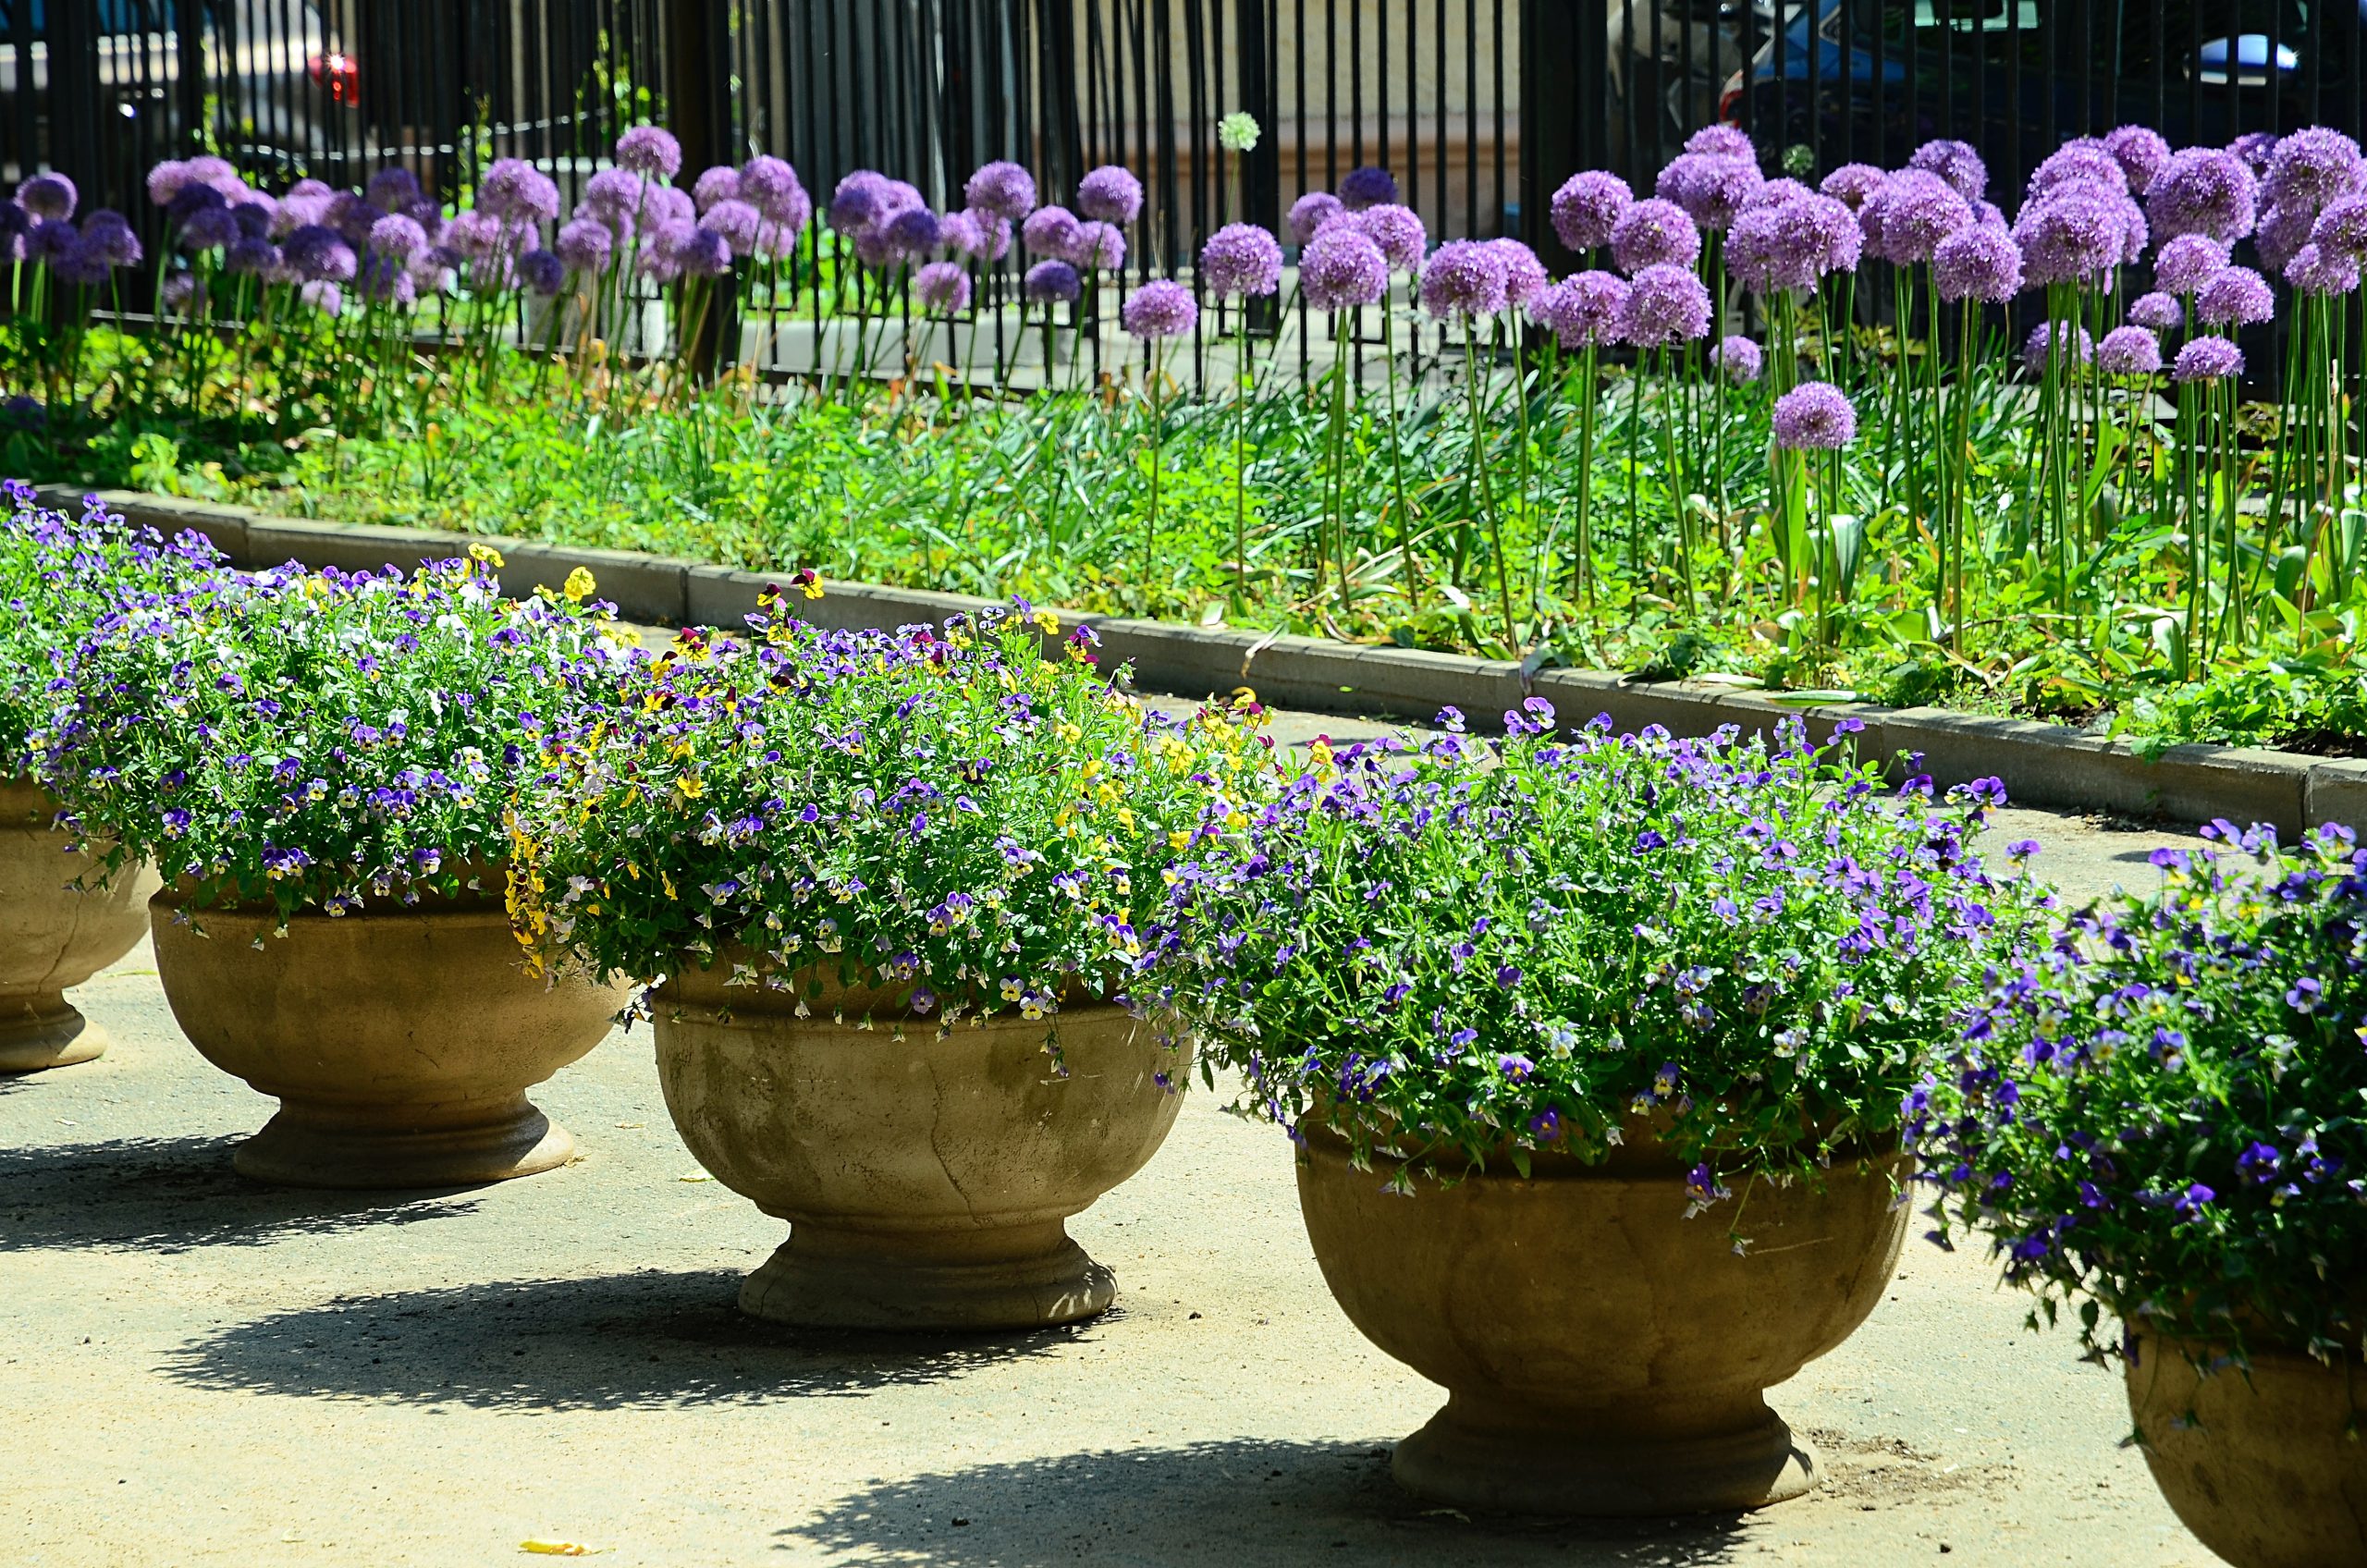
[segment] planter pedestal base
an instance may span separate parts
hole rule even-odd
[[[1750,1510],[1801,1496],[1817,1486],[1820,1465],[1815,1452],[1757,1398],[1727,1417],[1655,1437],[1651,1418],[1630,1412],[1604,1412],[1590,1441],[1587,1412],[1508,1414],[1457,1393],[1426,1426],[1396,1445],[1392,1470],[1398,1484],[1418,1497],[1473,1511],[1590,1515],[1661,1515]]]
[[[47,994],[0,999],[0,1072],[26,1072],[89,1061],[102,1056],[110,1042],[104,1029],[88,1020],[57,991]]]
[[[233,1167],[250,1179],[284,1185],[356,1190],[460,1187],[531,1175],[564,1165],[575,1150],[572,1136],[519,1094],[505,1100],[460,1107],[327,1104],[284,1099],[279,1113],[234,1154]]]
[[[789,1240],[742,1284],[740,1309],[759,1318],[812,1328],[959,1331],[1033,1329],[1077,1321],[1105,1310],[1115,1298],[1115,1277],[1068,1237],[1060,1220],[1046,1223],[956,1231],[896,1232],[842,1230],[796,1222]]]

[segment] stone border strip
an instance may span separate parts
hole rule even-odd
[[[1622,730],[1658,724],[1679,735],[1701,735],[1730,723],[1749,733],[1798,715],[1820,741],[1845,717],[1864,724],[1860,751],[1874,755],[1920,754],[1921,769],[1944,786],[1993,774],[2018,803],[2189,821],[2273,822],[2287,836],[2328,820],[2367,827],[2367,760],[2323,759],[2263,749],[2178,744],[2150,762],[2127,744],[2058,726],[1923,708],[1789,704],[1699,682],[1636,682],[1610,673],[1546,668],[1525,678],[1520,665],[1490,659],[1064,612],[1063,622],[1095,627],[1105,661],[1129,661],[1143,688],[1184,696],[1223,695],[1246,686],[1269,704],[1314,711],[1425,721],[1451,704],[1485,722],[1533,693],[1552,702],[1566,719],[1606,713]],[[515,594],[562,582],[577,566],[589,570],[623,619],[658,625],[737,628],[775,577],[650,555],[435,531],[287,519],[250,508],[126,492],[99,492],[111,509],[166,533],[195,529],[242,567],[298,562],[350,570],[411,566],[488,543],[503,554],[502,586]],[[806,619],[836,629],[886,629],[983,608],[988,601],[950,594],[830,582],[824,597],[797,606]],[[55,485],[41,490],[44,504],[80,511],[83,492]]]

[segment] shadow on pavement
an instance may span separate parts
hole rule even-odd
[[[177,1380],[208,1390],[542,1411],[672,1407],[761,1403],[791,1396],[859,1395],[880,1388],[954,1379],[973,1369],[1053,1352],[1090,1328],[991,1338],[859,1335],[796,1330],[748,1317],[735,1308],[739,1271],[648,1271],[584,1278],[513,1280],[367,1296],[254,1319],[173,1352],[160,1370]]]
[[[473,1201],[454,1196],[483,1191],[476,1188],[418,1192],[338,1192],[267,1186],[237,1174],[230,1163],[238,1134],[112,1141],[0,1150],[0,1252],[38,1249],[128,1250],[170,1254],[213,1245],[264,1245],[285,1238],[450,1218],[474,1207]]]
[[[822,1507],[807,1521],[778,1531],[777,1550],[823,1554],[837,1563],[941,1568],[1022,1568],[1054,1561],[1226,1568],[1271,1563],[1551,1563],[1589,1568],[1678,1568],[1727,1562],[1744,1535],[1740,1519],[1723,1514],[1674,1520],[1589,1521],[1469,1518],[1410,1497],[1391,1481],[1386,1446],[1243,1439],[1178,1447],[1080,1452],[928,1474],[881,1483]]]

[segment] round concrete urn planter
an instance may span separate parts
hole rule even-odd
[[[1065,1008],[1058,1016],[1060,1064],[1044,1048],[1048,1024],[1006,1014],[940,1038],[933,1022],[864,1029],[833,1021],[828,1004],[802,1020],[787,994],[725,984],[721,966],[672,978],[655,1003],[658,1073],[672,1118],[693,1156],[722,1182],[792,1227],[788,1241],[742,1287],[740,1307],[759,1317],[805,1326],[928,1330],[1019,1329],[1071,1322],[1105,1310],[1115,1295],[1114,1276],[1067,1236],[1063,1222],[1146,1165],[1171,1128],[1181,1099],[1157,1075],[1180,1083],[1189,1058],[1118,1007]]]
[[[77,891],[68,884],[98,869],[96,858],[87,852],[67,854],[67,837],[52,827],[59,803],[39,786],[18,778],[0,780],[0,1072],[22,1072],[87,1061],[104,1053],[107,1035],[66,1000],[63,994],[127,953],[148,929],[148,900],[158,884],[145,865],[92,892]]]
[[[1907,1215],[1893,1197],[1907,1162],[1897,1155],[1834,1164],[1822,1188],[1752,1186],[1744,1213],[1747,1255],[1734,1253],[1726,1208],[1686,1220],[1683,1170],[1648,1147],[1624,1149],[1603,1167],[1540,1156],[1530,1179],[1485,1173],[1445,1188],[1424,1181],[1411,1198],[1382,1192],[1383,1173],[1352,1169],[1345,1142],[1309,1122],[1298,1172],[1303,1214],[1318,1264],[1344,1313],[1377,1346],[1450,1390],[1446,1407],[1394,1451],[1393,1474],[1409,1492],[1465,1509],[1575,1514],[1659,1514],[1755,1508],[1801,1495],[1816,1484],[1818,1458],[1765,1403],[1763,1391],[1840,1343],[1870,1314],[1895,1273]]]
[[[2292,1352],[2253,1350],[2248,1369],[2232,1362],[2222,1346],[2183,1344],[2140,1334],[2125,1373],[2128,1397],[2148,1466],[2176,1514],[2209,1550],[2238,1568],[2315,1568],[2367,1562],[2367,1453],[2354,1435],[2367,1421],[2367,1370],[2350,1360],[2329,1366]]]
[[[169,888],[153,901],[154,943],[161,983],[179,1026],[208,1061],[281,1101],[281,1109],[234,1158],[237,1170],[257,1180],[291,1185],[366,1189],[460,1186],[529,1175],[566,1162],[573,1139],[528,1101],[525,1091],[584,1055],[606,1035],[627,994],[571,977],[554,985],[526,974],[498,894],[377,908],[333,918],[309,910],[291,918],[282,937],[272,913],[208,907],[181,919]]]

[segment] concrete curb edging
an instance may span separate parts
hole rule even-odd
[[[2192,821],[2272,822],[2287,837],[2326,821],[2367,827],[2367,760],[2323,759],[2263,749],[2177,744],[2149,762],[2128,744],[2058,726],[1922,708],[1788,704],[1699,681],[1638,683],[1610,673],[1546,668],[1527,677],[1512,662],[1061,611],[1064,624],[1094,627],[1104,664],[1131,663],[1140,687],[1189,697],[1228,694],[1245,686],[1279,707],[1425,721],[1452,704],[1486,722],[1534,693],[1552,703],[1567,721],[1606,713],[1621,730],[1659,724],[1676,735],[1704,735],[1727,723],[1756,732],[1795,715],[1821,741],[1843,717],[1862,722],[1861,755],[1919,754],[1921,769],[1942,786],[1995,775],[2017,803]],[[761,590],[779,578],[651,555],[428,530],[292,520],[250,508],[110,490],[98,498],[130,521],[168,533],[194,529],[242,568],[296,562],[349,570],[410,567],[488,544],[502,553],[501,585],[512,594],[559,584],[581,566],[625,619],[663,625],[735,628],[755,608]],[[803,618],[833,630],[890,629],[983,608],[991,601],[929,591],[828,582],[823,598],[797,604]],[[42,488],[43,504],[79,512],[85,494],[64,485]]]

